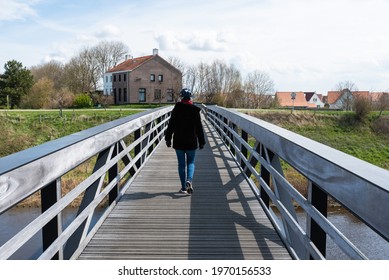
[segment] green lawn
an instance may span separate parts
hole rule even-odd
[[[357,121],[352,113],[348,112],[337,112],[325,111],[321,112],[303,111],[295,111],[292,116],[289,111],[275,111],[269,112],[263,110],[257,111],[245,112],[249,114],[282,127],[306,137],[356,157],[385,169],[389,170],[389,135],[387,130],[386,133],[377,133],[373,128],[379,113],[373,112],[368,119],[362,122]],[[384,122],[389,122],[389,115],[387,111],[380,117]]]
[[[59,110],[28,110],[6,111],[0,111],[0,157],[4,156],[35,146],[51,140],[57,139],[76,132],[129,115],[141,112],[143,110],[135,109],[118,109],[106,110],[102,109],[96,110],[64,110],[61,118]]]

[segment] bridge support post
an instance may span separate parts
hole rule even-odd
[[[234,147],[235,141],[235,139],[234,134],[229,131],[228,132],[228,137],[230,138],[231,142],[231,144],[229,144],[230,148],[231,151],[234,156],[236,156],[236,152]],[[232,130],[236,132],[237,131],[237,127],[234,123],[230,122],[230,126],[229,126]]]
[[[108,171],[108,181],[110,182],[115,179],[118,175],[119,172],[118,167],[118,163],[115,163]],[[116,199],[118,195],[119,191],[119,184],[116,184],[109,193],[109,205],[111,205]],[[119,152],[119,145],[117,142],[113,150],[112,157],[115,157]]]
[[[134,133],[134,141],[138,140],[141,136],[141,128],[137,129]],[[135,155],[133,156],[137,156],[140,153],[141,149],[141,143],[139,143],[139,145],[138,143],[134,149],[134,151]],[[137,164],[135,164],[138,169],[141,165],[142,160],[141,158],[135,163]]]
[[[326,256],[326,233],[311,217],[307,217],[307,233],[309,234],[310,238],[315,245],[324,257]],[[328,195],[323,191],[315,184],[309,181],[308,192],[308,199],[311,203],[323,216],[327,217],[327,207]],[[309,256],[310,259],[313,259],[312,256]]]
[[[241,143],[241,147],[240,147],[242,155],[247,159],[248,153],[248,151],[246,147],[242,144]],[[248,141],[248,133],[243,130],[241,132],[241,136],[243,140],[247,143]],[[243,159],[242,158],[240,164],[243,170],[245,169],[246,165]]]
[[[145,161],[147,156],[148,157],[151,154],[154,148],[152,144],[147,151],[147,153],[144,153],[142,157],[142,165]],[[144,146],[145,147],[146,147],[154,136],[154,133],[151,133],[148,138],[144,139],[142,142],[142,150]],[[147,124],[146,125],[144,130],[144,134],[148,133],[152,128],[154,123],[153,122],[151,122]]]
[[[57,179],[46,186],[41,190],[41,211],[42,213],[49,209],[53,205],[61,198],[61,185],[60,178]],[[43,251],[49,248],[49,247],[58,237],[62,231],[62,217],[61,213],[60,213],[42,228],[42,233]],[[56,253],[52,258],[54,260],[63,259],[63,252],[62,250]]]
[[[260,165],[260,173],[262,178],[267,185],[270,186],[270,179],[271,181],[270,172],[262,165]],[[260,195],[262,200],[266,206],[268,209],[270,205],[270,200],[269,196],[263,188],[261,185],[260,190]],[[258,151],[262,157],[265,153],[265,149],[264,146],[259,143],[256,149],[257,153]],[[269,153],[270,161],[271,161],[274,155],[273,153],[269,151]]]

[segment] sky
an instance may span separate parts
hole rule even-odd
[[[102,41],[120,41],[126,44],[134,57],[152,54],[152,49],[157,48],[162,58],[175,57],[187,65],[197,65],[202,62],[209,63],[219,59],[238,68],[244,78],[249,73],[257,70],[266,72],[274,82],[276,91],[315,91],[322,94],[335,89],[340,82],[352,81],[358,90],[389,91],[389,0],[218,0],[87,0],[0,0],[0,73],[4,72],[4,65],[7,61],[15,59],[28,68],[53,60],[65,63],[85,47],[91,47]]]

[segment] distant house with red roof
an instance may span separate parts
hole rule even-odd
[[[369,91],[351,91],[348,89],[344,89],[340,91],[328,91],[327,96],[327,105],[328,103],[330,109],[352,110],[352,108],[355,98],[365,98],[371,101],[371,95]]]
[[[175,102],[182,87],[182,72],[158,55],[158,50],[154,49],[152,55],[133,58],[132,56],[127,56],[125,61],[110,69],[104,74],[104,94],[109,95],[113,95],[115,104],[144,103],[173,103]]]
[[[290,107],[299,108],[319,108],[324,107],[324,103],[322,101],[322,95],[320,95],[315,92],[291,92],[287,91],[289,92],[276,92],[275,97],[280,107],[285,107],[292,108]],[[294,100],[292,97],[292,93],[294,93]]]

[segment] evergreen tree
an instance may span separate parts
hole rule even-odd
[[[33,76],[29,70],[23,67],[22,63],[15,60],[11,60],[6,63],[4,67],[5,71],[0,77],[0,105],[7,105],[7,97],[8,95],[11,108],[19,105],[22,96],[26,95],[29,91],[33,85]]]

